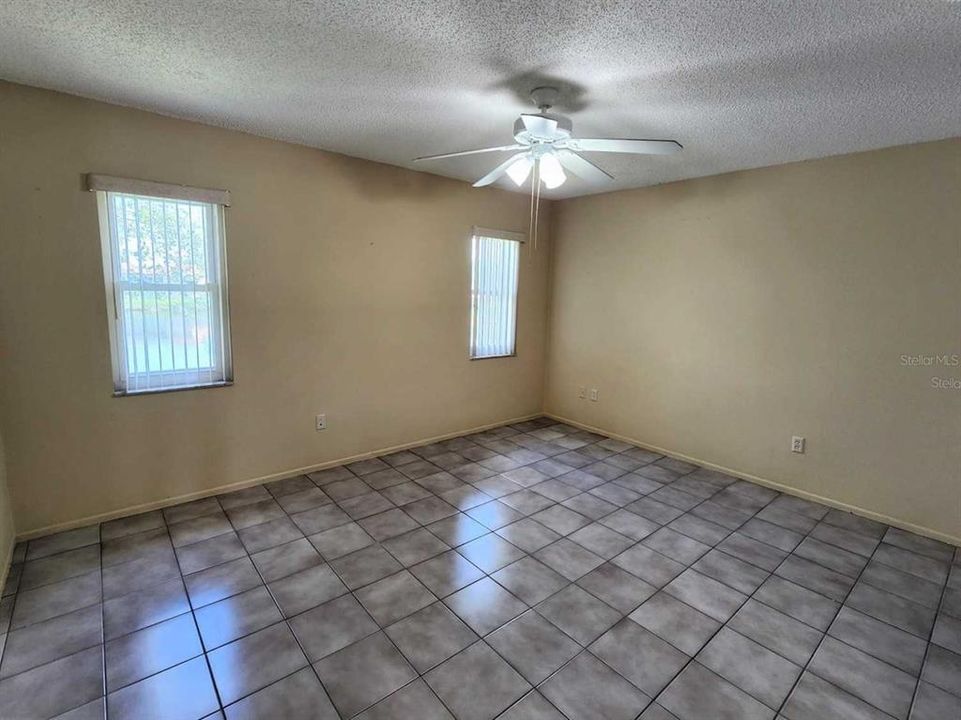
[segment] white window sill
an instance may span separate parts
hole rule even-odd
[[[184,386],[153,388],[133,391],[117,390],[113,392],[113,397],[130,397],[197,390],[203,390],[233,386],[233,380],[226,381],[206,384]]]
[[[471,361],[496,359],[517,357],[516,351],[515,353],[500,355],[492,355],[471,357],[469,358]]]

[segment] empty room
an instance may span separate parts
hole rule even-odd
[[[250,0],[2,0],[0,20],[0,720],[961,720],[961,3],[945,0],[542,2]]]

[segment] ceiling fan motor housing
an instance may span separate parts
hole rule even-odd
[[[569,139],[572,133],[572,123],[570,119],[564,116],[547,113],[539,113],[537,114],[527,114],[527,117],[538,117],[553,121],[556,123],[551,130],[546,129],[532,132],[525,124],[522,116],[517,119],[514,124],[514,137],[517,142],[523,144],[549,143]]]

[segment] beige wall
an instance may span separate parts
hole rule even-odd
[[[468,308],[468,237],[471,224],[527,231],[528,201],[523,195],[474,189],[465,183],[21,86],[0,83],[0,426],[6,438],[10,489],[21,534],[52,525],[535,413],[542,408],[548,246],[546,242],[521,267],[517,358],[471,362],[467,358]],[[82,175],[90,171],[230,190],[233,204],[227,218],[231,314],[236,385],[230,388],[113,399],[95,194],[82,191]],[[326,411],[330,429],[314,431],[314,414]]]
[[[961,539],[961,391],[931,388],[932,376],[961,378],[961,368],[903,367],[901,354],[961,353],[961,140],[950,140],[732,174],[563,202],[555,209],[547,411],[664,449]],[[791,454],[789,441],[793,434],[807,436],[807,454]],[[578,386],[598,387],[599,402],[577,399]]]

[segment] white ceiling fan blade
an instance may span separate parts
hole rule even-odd
[[[492,152],[497,152],[523,149],[528,146],[517,144],[513,144],[504,146],[484,148],[441,154],[419,157],[415,158],[414,162],[433,160],[464,156]]]
[[[532,136],[539,137],[553,137],[558,124],[556,120],[533,114],[522,114],[521,119],[526,129]]]
[[[562,166],[575,175],[591,183],[600,184],[611,182],[614,178],[595,164],[568,149],[563,149],[556,152],[558,159]]]
[[[496,167],[493,170],[473,184],[474,187],[481,187],[490,185],[506,173],[508,167],[517,160],[525,156],[526,153],[519,153],[512,156]]]
[[[682,146],[674,140],[625,139],[605,138],[573,138],[566,142],[566,146],[573,150],[591,152],[602,152],[663,155],[675,153],[681,150]]]

